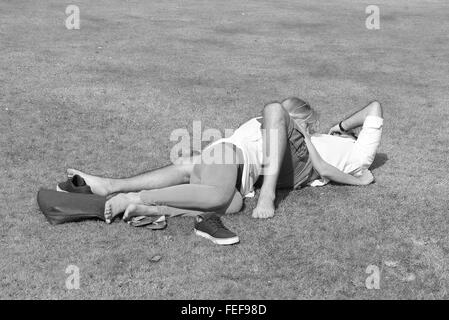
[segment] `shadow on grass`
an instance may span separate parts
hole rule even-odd
[[[374,170],[384,165],[389,159],[387,154],[383,153],[377,153],[375,158],[371,166],[370,167],[371,170]]]
[[[282,188],[284,189],[276,189],[275,208],[278,208],[279,203],[280,203],[287,197],[290,192],[294,191],[294,189]],[[255,191],[256,190],[260,190],[261,187],[263,183],[263,176],[260,176],[258,180],[256,182],[254,186]]]
[[[275,208],[277,209],[280,203],[288,196],[290,192],[294,191],[294,189],[279,189],[277,190],[276,191]]]

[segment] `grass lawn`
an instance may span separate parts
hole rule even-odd
[[[448,142],[449,25],[447,1],[376,1],[380,9],[380,31],[365,29],[367,1],[256,1],[198,1],[89,0],[63,1],[0,0],[0,298],[79,299],[83,298],[166,299],[364,299],[449,298]],[[259,114],[264,103],[292,95],[307,99],[321,114],[322,129],[374,99],[383,102],[385,118],[383,141],[373,171],[377,183],[366,187],[330,186],[281,193],[276,216],[268,221],[250,218],[255,199],[246,200],[244,212],[223,218],[226,225],[239,234],[241,244],[222,248],[193,234],[193,218],[173,218],[164,232],[133,228],[120,221],[111,225],[92,221],[51,227],[37,208],[36,195],[40,187],[52,188],[65,178],[65,168],[70,167],[105,176],[124,177],[169,163],[170,133],[179,127],[192,131],[192,121],[201,120],[203,128],[235,128],[243,121]],[[65,29],[65,7],[71,3],[80,7],[81,30]],[[65,268],[72,263],[80,268],[80,290],[67,290]],[[380,290],[367,290],[365,283],[367,266],[375,265],[381,270]],[[155,254],[163,257],[157,262],[150,261]]]

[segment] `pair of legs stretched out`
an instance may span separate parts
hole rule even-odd
[[[208,212],[214,212],[222,214],[238,212],[242,206],[242,196],[236,188],[238,176],[239,162],[242,156],[240,151],[233,145],[226,143],[219,143],[208,149],[209,153],[218,155],[216,163],[205,163],[201,155],[188,158],[181,158],[174,164],[147,172],[130,178],[119,179],[105,178],[89,175],[74,169],[68,169],[68,176],[79,175],[84,178],[86,184],[90,186],[93,193],[105,196],[118,193],[106,202],[105,217],[108,222],[112,221],[118,214],[125,213],[124,218],[128,219],[136,215],[165,215],[169,216],[186,215],[194,216]],[[232,154],[236,160],[231,163],[227,163],[219,159],[224,154]]]

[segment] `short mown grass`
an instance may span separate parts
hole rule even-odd
[[[447,150],[449,145],[447,84],[449,80],[448,5],[445,1],[377,1],[381,11],[381,30],[372,31],[365,29],[365,2],[359,1],[190,1],[75,1],[81,12],[81,30],[65,29],[65,7],[73,2],[48,1],[2,0],[0,14],[0,298],[80,299],[113,298],[136,299],[365,299],[448,298],[449,267]],[[257,200],[247,199],[243,213],[224,217],[225,224],[240,235],[241,244],[222,248],[194,235],[192,218],[172,218],[166,231],[155,231],[133,228],[124,223],[105,224],[93,221],[55,226],[49,225],[37,208],[36,193],[40,187],[54,188],[57,182],[65,179],[65,168],[73,167],[100,175],[124,177],[169,163],[170,133],[179,127],[192,131],[192,122],[201,120],[203,128],[235,128],[243,121],[259,114],[264,103],[292,95],[307,99],[321,114],[322,129],[375,98],[383,103],[386,118],[383,140],[375,165],[376,183],[365,188],[333,185],[281,193],[276,216],[269,220],[254,220],[250,214]],[[365,285],[367,266],[376,265],[381,271],[380,290],[368,290]],[[67,290],[65,268],[72,264],[80,267],[80,290]],[[156,255],[163,257],[157,263],[150,260]]]

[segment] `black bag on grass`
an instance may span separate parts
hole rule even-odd
[[[105,221],[104,212],[106,197],[91,194],[69,193],[52,190],[40,189],[37,196],[37,201],[40,209],[48,221],[53,225],[71,222],[76,222],[89,219],[99,219]]]

